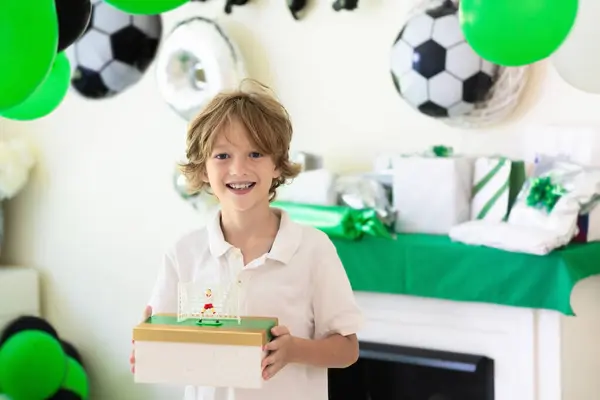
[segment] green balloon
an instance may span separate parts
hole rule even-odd
[[[485,59],[496,64],[513,67],[527,65],[545,59],[558,49],[568,35],[575,21],[578,9],[578,0],[461,0],[459,4],[459,17],[465,38],[475,52]]]
[[[59,53],[56,57],[54,64],[46,80],[38,87],[34,93],[23,102],[15,107],[11,108],[0,113],[5,118],[16,120],[33,120],[48,115],[58,107],[66,95],[69,89],[71,72],[69,60],[64,53]]]
[[[89,384],[88,377],[85,371],[81,365],[75,360],[69,356],[67,363],[67,371],[65,379],[62,384],[62,388],[70,391],[78,395],[83,399],[87,399],[89,396]]]
[[[4,393],[13,400],[46,399],[59,390],[67,371],[67,357],[62,348],[61,344],[53,337],[45,332],[34,330],[24,330],[10,337],[0,348],[0,379]]]
[[[58,21],[54,0],[35,0],[31,1],[17,0],[0,0],[0,111],[13,107],[21,103],[35,91],[48,75],[57,51],[58,41]]]
[[[188,2],[190,0],[106,0],[107,3],[124,12],[132,14],[149,15],[161,14],[162,13],[173,10]]]

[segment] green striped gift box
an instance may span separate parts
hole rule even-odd
[[[479,157],[474,161],[473,186],[471,206],[471,220],[482,220],[499,222],[505,221],[512,206],[526,178],[524,161],[515,161],[502,157]]]

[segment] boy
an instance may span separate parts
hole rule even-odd
[[[220,209],[206,227],[187,234],[167,253],[147,313],[177,313],[177,282],[182,281],[198,281],[212,284],[239,285],[242,301],[241,315],[261,315],[278,317],[281,324],[273,329],[274,340],[265,346],[269,353],[263,363],[264,387],[258,390],[232,390],[220,388],[186,388],[186,400],[328,400],[327,368],[345,368],[358,359],[358,342],[356,334],[362,322],[348,279],[333,244],[322,231],[293,222],[285,212],[270,206],[278,187],[299,174],[299,167],[290,162],[288,153],[292,134],[291,122],[283,106],[260,85],[263,90],[222,93],[216,96],[190,125],[187,140],[187,164],[181,166],[193,192],[208,189],[219,199]]]

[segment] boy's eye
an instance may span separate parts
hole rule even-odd
[[[224,153],[220,153],[215,156],[216,159],[225,159],[229,156],[228,155]]]
[[[260,153],[256,152],[251,152],[250,155],[251,158],[260,158],[262,155]]]

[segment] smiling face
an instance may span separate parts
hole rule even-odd
[[[245,126],[236,119],[232,119],[217,136],[212,147],[212,151],[206,162],[206,171],[204,179],[210,186],[212,191],[220,201],[222,209],[240,212],[269,206],[269,193],[273,180],[279,177],[280,173],[270,155],[261,154],[256,145],[250,140],[250,136]]]

